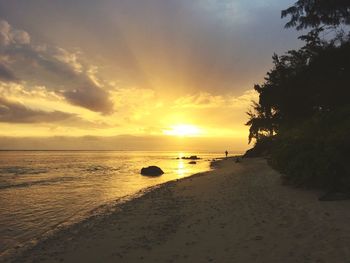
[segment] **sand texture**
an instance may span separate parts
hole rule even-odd
[[[280,175],[269,167],[264,159],[244,159],[240,164],[229,158],[218,163],[215,170],[166,184],[140,197],[119,206],[117,210],[111,214],[92,218],[82,223],[60,232],[26,252],[14,260],[18,262],[192,262],[294,262],[343,263],[350,262],[350,201],[328,202],[317,201],[319,193],[281,185]]]

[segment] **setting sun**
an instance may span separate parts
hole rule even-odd
[[[197,136],[201,134],[203,132],[199,128],[193,125],[182,124],[178,124],[178,125],[171,126],[170,129],[164,130],[164,134],[167,135],[178,136],[182,137],[189,136]]]

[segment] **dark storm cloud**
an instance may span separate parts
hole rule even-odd
[[[51,46],[32,44],[29,34],[24,31],[15,29],[6,21],[0,19],[0,54],[8,60],[10,65],[20,77],[28,83],[35,85],[44,85],[50,90],[62,95],[72,104],[86,108],[90,110],[107,114],[113,112],[113,105],[110,100],[108,93],[91,80],[86,71],[81,70],[83,66],[75,60],[70,60],[73,55],[63,49]],[[3,64],[0,64],[0,79],[7,81],[17,81],[16,74]]]

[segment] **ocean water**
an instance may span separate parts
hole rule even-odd
[[[8,254],[18,248],[27,246],[53,232],[61,227],[81,221],[102,206],[114,202],[123,197],[129,197],[143,189],[172,180],[182,178],[200,172],[209,170],[210,160],[214,158],[222,157],[223,154],[206,152],[199,153],[179,152],[144,152],[102,151],[2,151],[0,157],[0,256]],[[159,177],[146,177],[140,175],[140,168],[150,165],[156,165],[162,168],[165,174]],[[187,160],[181,160],[177,157],[196,155],[202,158],[194,165]]]

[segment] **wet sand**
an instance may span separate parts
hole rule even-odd
[[[93,217],[86,221],[56,234],[15,259],[16,262],[269,262],[331,262],[336,263],[350,262],[350,201],[326,202],[318,201],[319,192],[291,188],[281,185],[280,175],[269,167],[263,159],[244,159],[240,164],[229,158],[216,164],[216,168],[212,171],[164,184],[142,196],[118,206],[117,210],[107,215]]]

